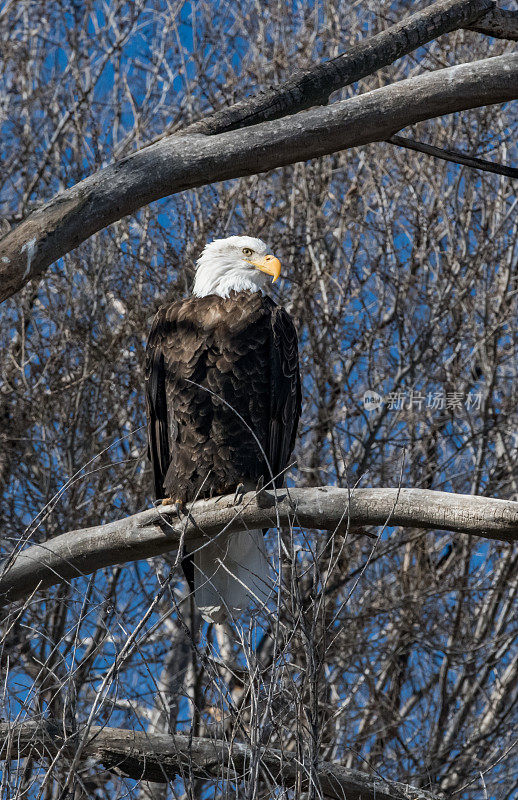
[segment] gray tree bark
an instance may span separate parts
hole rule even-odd
[[[351,491],[330,487],[315,488],[280,490],[276,493],[263,491],[259,496],[252,492],[246,494],[239,506],[233,506],[233,496],[196,501],[182,520],[178,520],[172,507],[165,506],[150,510],[100,526],[65,533],[43,544],[34,545],[14,555],[5,562],[0,579],[0,594],[6,601],[26,598],[38,588],[44,588],[78,576],[90,574],[99,568],[150,557],[177,549],[181,540],[203,542],[203,538],[212,539],[224,529],[233,531],[291,525],[344,533],[352,527],[371,525],[397,525],[450,531],[510,542],[518,540],[518,502],[420,489],[355,489]]]
[[[476,62],[459,65],[396,83],[323,108],[309,110],[281,120],[264,122],[246,129],[208,136],[198,134],[167,137],[104,169],[65,191],[31,214],[23,222],[0,241],[0,302],[11,296],[33,278],[40,276],[50,264],[111,223],[162,197],[190,188],[241,176],[254,174],[372,142],[385,140],[410,124],[453,112],[518,99],[518,54],[510,53]]]
[[[356,44],[335,58],[306,70],[299,70],[281,86],[274,87],[220,110],[189,126],[185,131],[212,135],[287,116],[317,105],[326,105],[332,93],[377,71],[441,35],[469,25],[485,21],[496,5],[490,0],[440,0],[370,38]]]
[[[498,38],[502,38],[516,41],[518,38],[518,12],[516,11],[499,9],[495,6],[474,23],[467,26],[468,29]]]
[[[111,771],[136,779],[164,783],[184,773],[204,780],[221,778],[221,773],[242,775],[251,762],[252,749],[245,743],[180,735],[153,734],[123,729],[93,726],[83,733],[68,735],[57,721],[41,720],[12,725],[8,723],[0,723],[0,759],[13,760],[26,756],[47,760],[57,756],[74,756],[81,741],[82,758],[91,758]],[[323,796],[336,800],[407,800],[433,800],[429,792],[319,760],[316,771]],[[309,765],[300,764],[297,755],[266,747],[261,754],[262,768],[270,781],[284,786],[292,786],[301,775],[303,788],[308,785]]]

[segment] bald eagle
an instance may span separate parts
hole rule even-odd
[[[153,467],[155,496],[183,504],[187,501],[256,488],[258,484],[281,487],[294,445],[301,406],[297,337],[291,317],[264,292],[270,275],[275,282],[281,271],[280,261],[268,252],[263,240],[246,236],[233,236],[207,244],[198,260],[192,296],[161,307],[153,320],[146,353],[146,395],[148,418],[148,453]],[[183,557],[182,566],[203,618],[218,623],[245,610],[252,603],[265,603],[270,595],[272,585],[262,530],[249,530],[242,533],[222,533],[210,542],[201,542]]]

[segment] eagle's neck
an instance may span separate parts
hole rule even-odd
[[[264,288],[268,278],[264,273],[253,268],[216,258],[206,259],[202,256],[198,261],[197,269],[193,289],[193,296],[202,297],[214,294],[224,298],[228,298],[232,290],[239,292],[243,291],[264,292]]]

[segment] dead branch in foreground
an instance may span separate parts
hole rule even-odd
[[[6,559],[0,579],[0,594],[7,600],[26,598],[36,589],[50,586],[71,578],[92,573],[99,568],[155,556],[177,548],[181,538],[203,542],[203,537],[213,538],[224,529],[241,530],[290,525],[315,529],[345,532],[351,527],[371,525],[413,527],[455,532],[509,542],[518,541],[518,502],[505,500],[419,489],[365,488],[350,490],[331,487],[318,487],[272,491],[249,492],[237,507],[232,495],[197,501],[190,507],[188,515],[179,520],[172,506],[163,506],[103,525],[65,533],[45,543],[34,545]]]
[[[242,777],[252,762],[252,748],[245,743],[181,735],[151,734],[124,729],[93,726],[83,732],[67,733],[57,721],[37,720],[15,724],[0,723],[0,759],[5,760],[16,760],[23,757],[48,761],[58,756],[73,757],[81,746],[83,759],[93,759],[110,771],[135,779],[164,783],[184,774],[204,780],[219,779],[235,774]],[[322,793],[327,798],[354,800],[431,800],[431,794],[420,789],[319,760],[316,770]],[[291,786],[300,780],[303,786],[307,785],[311,766],[300,763],[298,755],[265,747],[260,756],[262,773],[265,780],[276,785]]]

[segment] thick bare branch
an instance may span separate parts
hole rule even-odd
[[[163,783],[185,773],[204,780],[217,779],[230,770],[242,776],[252,763],[252,749],[245,743],[180,735],[152,734],[124,729],[92,726],[87,733],[88,740],[83,750],[83,757],[92,758],[110,770],[138,780],[149,780]],[[432,795],[428,792],[374,775],[320,761],[316,770],[323,795],[329,798],[356,800],[431,800]],[[77,748],[79,734],[64,735],[63,726],[55,722],[41,720],[16,724],[0,723],[0,758],[11,761],[28,755],[33,758],[48,759],[60,754],[73,755]],[[265,748],[261,754],[261,765],[269,780],[283,786],[292,786],[300,775],[303,786],[308,784],[309,768],[302,763],[297,755],[272,748]]]
[[[316,105],[325,105],[332,93],[369,75],[445,33],[470,25],[474,21],[481,21],[494,7],[492,0],[440,0],[375,35],[348,48],[347,52],[303,71],[299,70],[283,84],[269,89],[226,108],[221,109],[190,126],[186,131],[211,135],[244,127],[292,114]]]
[[[35,212],[0,241],[0,301],[9,297],[24,286],[30,279],[39,276],[54,261],[109,224],[162,197],[193,187],[240,176],[260,173],[278,167],[376,141],[385,140],[407,125],[453,112],[518,98],[518,53],[510,53],[502,56],[456,66],[407,80],[319,109],[311,109],[298,115],[215,136],[171,136],[106,168],[59,195]]]
[[[476,31],[497,38],[518,41],[518,11],[504,10],[493,8],[474,24],[468,25],[468,29]]]
[[[258,496],[253,492],[246,494],[242,504],[235,506],[233,496],[198,501],[192,507],[188,516],[179,521],[170,507],[151,509],[129,517],[96,527],[65,533],[45,543],[32,546],[16,555],[5,566],[0,582],[0,594],[9,600],[25,598],[38,587],[47,587],[68,579],[91,573],[102,567],[151,557],[177,548],[182,532],[187,540],[199,540],[202,535],[212,539],[224,528],[231,530],[253,529],[292,524],[320,530],[346,530],[349,524],[356,526],[388,524],[465,533],[510,542],[518,540],[518,502],[418,489],[356,489],[350,493],[345,489],[322,487],[278,491],[276,500],[274,493],[264,491]]]

